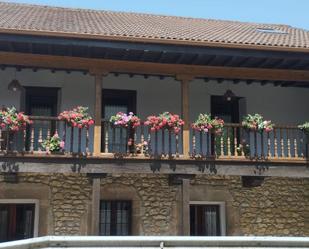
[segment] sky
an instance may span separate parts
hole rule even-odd
[[[10,2],[16,2],[38,4],[69,7],[95,9],[134,12],[150,13],[157,14],[182,16],[217,19],[245,21],[262,23],[285,24],[309,30],[309,0],[19,0],[7,1]]]

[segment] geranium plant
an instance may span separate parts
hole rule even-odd
[[[47,153],[52,152],[59,152],[64,149],[65,145],[64,141],[62,140],[61,139],[57,133],[55,133],[51,138],[47,139],[42,142],[42,146],[46,151]]]
[[[0,112],[0,127],[9,131],[16,132],[22,129],[25,129],[27,124],[32,124],[32,122],[27,115],[26,115],[22,112],[18,112],[15,107],[10,107],[12,108],[2,108],[2,110]]]
[[[118,112],[118,113],[110,118],[110,122],[115,126],[118,126],[128,128],[135,128],[139,126],[140,126],[141,122],[139,118],[131,112],[128,114],[126,114],[122,112]]]
[[[178,134],[180,132],[181,128],[184,124],[184,122],[180,117],[179,115],[170,113],[171,112],[165,112],[156,116],[149,116],[144,124],[150,127],[151,131],[156,131],[166,129],[175,133],[176,134]]]
[[[269,132],[273,130],[274,124],[269,120],[264,120],[262,116],[260,114],[256,114],[252,115],[249,114],[243,118],[242,125],[245,129],[262,132],[262,131]]]
[[[73,127],[76,127],[80,129],[85,128],[90,128],[88,127],[94,124],[94,121],[88,112],[88,107],[78,106],[71,110],[65,111],[59,114],[58,119],[67,122],[67,124]]]
[[[199,118],[191,125],[192,129],[196,130],[196,131],[208,133],[209,132],[217,134],[221,134],[224,126],[224,122],[223,120],[216,117],[213,119],[212,120],[211,115],[207,114],[201,114],[197,117]]]
[[[298,126],[298,128],[305,132],[308,136],[309,132],[309,122],[305,122],[304,124]]]

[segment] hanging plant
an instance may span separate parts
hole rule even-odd
[[[127,128],[135,128],[141,125],[141,122],[139,118],[131,112],[128,114],[122,113],[124,112],[118,112],[118,113],[110,118],[110,122],[115,126],[117,126]]]
[[[165,112],[156,116],[149,116],[145,122],[145,125],[149,126],[152,132],[153,131],[157,131],[161,130],[166,129],[176,134],[178,134],[180,132],[181,128],[184,124],[184,122],[180,117],[179,115],[170,113],[171,112]]]
[[[212,119],[210,114],[199,114],[198,118],[191,126],[193,130],[206,133],[210,132],[211,133],[217,134],[221,134],[223,130],[224,125],[224,121],[223,120],[216,117],[213,119]]]
[[[58,119],[61,120],[65,121],[67,124],[73,127],[76,127],[80,129],[84,128],[88,128],[94,124],[94,120],[92,118],[88,113],[88,107],[78,106],[77,107],[72,109],[72,110],[67,111],[63,111],[63,112],[59,114]]]
[[[65,145],[64,141],[60,139],[59,135],[56,132],[51,138],[47,139],[42,142],[42,146],[46,151],[47,153],[54,152],[59,152],[64,149]]]
[[[309,122],[305,122],[304,124],[298,126],[298,128],[302,130],[302,131],[308,135],[309,135]]]
[[[243,118],[242,125],[244,128],[249,130],[261,132],[263,131],[267,132],[271,132],[273,130],[274,124],[269,120],[264,120],[262,116],[260,114],[256,114],[252,115],[249,114]]]
[[[28,124],[32,124],[32,122],[27,115],[26,115],[22,112],[18,112],[15,107],[8,108],[4,107],[0,112],[0,128],[6,130],[14,132],[25,129],[27,125]]]

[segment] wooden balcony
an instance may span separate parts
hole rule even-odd
[[[308,137],[296,126],[283,126],[277,125],[274,130],[268,133],[262,133],[244,130],[240,124],[225,124],[222,135],[196,132],[190,129],[189,145],[184,144],[182,132],[177,135],[167,130],[156,132],[151,132],[148,127],[143,125],[134,130],[135,131],[112,126],[110,122],[102,120],[102,131],[101,148],[102,152],[98,155],[94,155],[93,150],[94,144],[94,129],[79,129],[67,126],[64,122],[59,120],[55,117],[31,117],[34,123],[25,129],[14,134],[11,134],[4,130],[0,130],[0,157],[42,157],[47,158],[60,157],[68,158],[72,157],[91,158],[129,159],[158,160],[215,161],[293,163],[303,163],[307,162],[308,150]],[[56,132],[65,144],[63,150],[53,153],[47,153],[42,146],[42,142],[55,134]],[[184,154],[183,152],[186,145],[189,149],[189,154]]]

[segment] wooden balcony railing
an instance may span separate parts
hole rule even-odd
[[[218,135],[211,134],[209,133],[205,134],[198,132],[192,131],[192,156],[198,158],[208,157],[223,158],[236,158],[261,159],[288,159],[303,158],[308,155],[308,148],[307,144],[308,140],[303,131],[302,131],[296,126],[281,126],[277,125],[271,132],[264,132],[250,131],[245,129],[239,124],[225,124],[222,134]]]
[[[42,145],[43,141],[47,139],[56,134],[57,134],[64,143],[64,147],[62,151],[57,152],[58,154],[67,153],[85,154],[85,155],[90,153],[90,133],[91,129],[79,129],[72,127],[68,126],[65,122],[60,120],[56,117],[47,117],[31,116],[30,118],[33,122],[32,124],[27,126],[27,128],[16,133],[9,132],[5,130],[0,130],[0,152],[16,152],[27,153],[44,152],[44,149]]]
[[[103,151],[106,153],[115,153],[121,155],[129,154],[138,156],[139,155],[151,157],[166,157],[170,158],[177,157],[182,154],[182,140],[181,131],[179,134],[175,134],[168,130],[164,130],[153,132],[146,126],[142,122],[142,125],[134,130],[126,129],[128,128],[117,127],[113,126],[109,121],[103,121],[102,124],[104,136],[103,142],[104,140]]]
[[[277,125],[274,130],[268,133],[264,132],[263,133],[245,130],[240,124],[225,124],[222,134],[218,135],[207,133],[202,133],[191,130],[190,135],[190,155],[183,155],[183,147],[182,131],[177,135],[167,130],[152,132],[147,126],[143,125],[134,130],[112,126],[110,122],[102,120],[102,138],[101,145],[103,154],[124,157],[164,158],[169,159],[177,158],[190,159],[220,159],[241,160],[245,159],[250,160],[287,160],[304,159],[308,157],[308,137],[296,126],[281,126]],[[91,156],[93,152],[93,128],[85,129],[80,129],[71,127],[54,117],[31,117],[33,124],[28,126],[26,129],[13,134],[0,129],[0,153],[4,154],[13,152],[26,154],[45,153],[42,142],[57,133],[64,142],[65,146],[61,151],[55,154],[71,154],[87,156]]]

